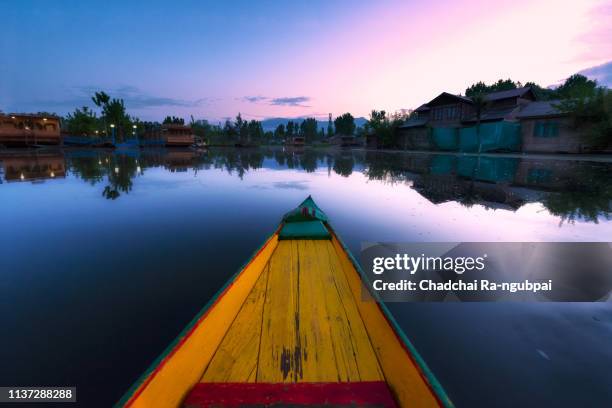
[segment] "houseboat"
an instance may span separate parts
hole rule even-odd
[[[144,147],[188,147],[194,145],[195,141],[195,136],[191,128],[191,127],[179,124],[164,124],[160,126],[157,125],[146,130],[140,140],[140,145]]]
[[[338,134],[333,136],[332,136],[328,139],[328,143],[332,145],[343,147],[357,146],[358,144],[355,137],[351,135],[344,135]]]
[[[300,136],[294,136],[296,137],[291,137],[288,139],[287,140],[285,144],[288,146],[290,146],[303,147],[305,144],[305,138]]]
[[[59,145],[61,142],[60,129],[60,122],[58,117],[50,115],[30,114],[0,114],[0,145],[14,147],[32,146],[41,145]]]
[[[175,124],[164,124],[161,129],[162,135],[164,140],[167,147],[187,147],[193,145],[195,142],[195,136],[192,131],[191,127],[183,125]]]

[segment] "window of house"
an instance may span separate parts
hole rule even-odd
[[[536,123],[534,126],[533,135],[535,137],[558,137],[559,133],[559,126],[558,122],[552,121],[541,121]]]

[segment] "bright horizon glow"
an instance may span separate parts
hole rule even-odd
[[[571,74],[612,60],[611,0],[590,0],[562,4],[549,0],[522,0],[491,2],[480,0],[447,1],[407,2],[309,2],[302,4],[237,2],[233,4],[200,2],[179,5],[148,2],[55,3],[24,1],[7,8],[0,31],[0,49],[4,59],[0,69],[0,109],[6,112],[47,111],[65,114],[83,105],[95,108],[89,97],[98,89],[125,100],[129,113],[145,120],[160,120],[167,115],[208,119],[216,122],[241,112],[244,118],[296,117],[313,116],[320,118],[350,112],[355,116],[368,116],[371,109],[399,110],[415,108],[443,91],[462,94],[467,86],[480,80],[490,83],[500,78],[536,82],[543,86],[559,83]]]

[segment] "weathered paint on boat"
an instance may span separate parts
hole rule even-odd
[[[450,399],[382,302],[362,298],[362,287],[366,278],[359,265],[328,223],[326,216],[309,197],[295,210],[286,215],[278,229],[241,269],[227,283],[123,397],[117,405],[128,407],[174,407],[187,403],[191,406],[239,406],[245,404],[325,404],[352,398],[365,404],[384,406],[453,407]],[[305,235],[299,238],[299,228],[284,229],[289,223],[299,222]],[[325,239],[313,224],[319,223],[329,234]],[[223,390],[230,390],[224,398]]]

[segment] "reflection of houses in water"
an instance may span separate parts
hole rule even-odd
[[[545,191],[557,191],[566,188],[569,181],[577,177],[576,171],[586,164],[577,161],[565,160],[520,160],[518,164],[515,176],[513,182],[516,185],[533,188]]]
[[[422,175],[414,179],[413,188],[430,201],[435,204],[453,201],[470,206],[476,204],[482,205],[487,208],[496,209],[502,209],[515,211],[527,201],[510,186],[505,184],[496,184],[487,182],[458,178],[452,175]]]
[[[56,152],[51,153],[17,153],[15,154],[7,153],[0,155],[0,161],[2,165],[4,174],[4,179],[8,182],[17,181],[37,181],[56,178],[64,178],[66,173],[66,168],[63,154]]]
[[[596,208],[589,213],[591,217],[600,210],[607,213],[605,202],[612,198],[612,190],[610,186],[610,164],[567,160],[539,160],[519,158],[443,154],[406,154],[386,155],[374,152],[366,153],[367,168],[366,173],[369,178],[393,182],[407,182],[422,195],[435,204],[451,201],[455,201],[465,205],[481,204],[488,208],[499,208],[514,210],[529,202],[542,202],[548,209],[551,204],[550,197],[553,192],[556,198],[555,206],[561,208],[558,212],[563,214],[564,206],[558,203],[567,203],[565,207]]]
[[[168,150],[164,157],[164,167],[172,172],[187,172],[191,168],[197,167],[197,161],[198,153],[191,150]]]

